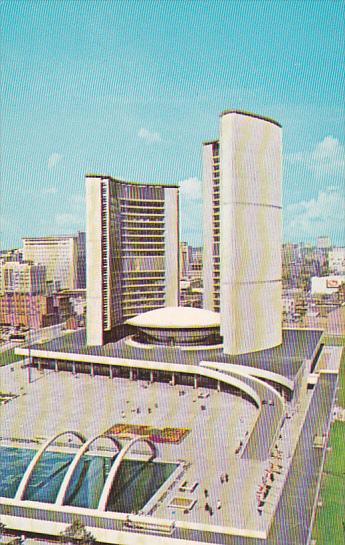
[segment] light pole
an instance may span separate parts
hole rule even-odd
[[[28,384],[32,383],[31,382],[31,328],[29,324],[28,337],[28,357],[29,361],[28,366]]]

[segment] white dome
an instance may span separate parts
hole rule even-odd
[[[220,326],[220,317],[219,313],[198,308],[184,307],[164,307],[140,314],[126,321],[127,324],[141,328],[174,329],[199,328],[215,328]]]

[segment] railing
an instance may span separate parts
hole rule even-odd
[[[123,528],[127,530],[131,530],[136,532],[140,532],[156,534],[161,535],[167,535],[172,536],[175,530],[175,523],[167,521],[158,523],[149,521],[134,520],[129,515],[123,524]]]
[[[74,521],[76,517],[75,513],[54,509],[48,509],[32,507],[12,505],[0,503],[0,515],[17,517],[50,522],[70,524]],[[115,517],[110,518],[99,516],[85,515],[78,513],[77,517],[85,526],[113,530],[121,530],[123,526],[123,520],[115,518],[116,513],[111,513]]]

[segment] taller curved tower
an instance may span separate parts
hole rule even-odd
[[[206,196],[215,186],[217,194],[204,205],[204,230],[212,220],[206,218],[213,217],[212,227],[214,236],[205,233],[204,268],[204,290],[208,295],[205,306],[219,305],[221,317],[220,321],[225,353],[234,355],[266,349],[280,344],[282,340],[281,317],[281,251],[282,211],[281,201],[282,153],[281,125],[274,120],[250,113],[229,109],[221,114],[219,142],[206,143],[204,149],[204,184]],[[218,143],[218,174],[214,181],[211,177],[217,170],[210,168],[216,143]],[[209,298],[213,292],[213,301]]]

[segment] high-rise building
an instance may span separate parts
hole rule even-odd
[[[180,242],[180,276],[181,280],[186,280],[189,278],[191,270],[192,262],[192,247],[187,244],[189,243],[181,241],[183,242]]]
[[[77,270],[76,289],[86,289],[86,232],[77,232]]]
[[[23,256],[24,260],[43,265],[46,267],[46,277],[47,283],[51,283],[54,291],[65,289],[75,289],[77,285],[78,249],[78,235],[60,235],[58,236],[36,237],[27,237],[23,238]]]
[[[332,243],[330,237],[328,236],[321,236],[317,238],[317,248],[320,249],[329,249],[332,247]]]
[[[204,308],[221,312],[221,332],[224,344],[224,352],[228,354],[238,354],[265,349],[280,344],[282,339],[281,324],[282,307],[281,300],[281,126],[274,120],[254,114],[229,109],[220,116],[220,140],[206,142],[203,147],[204,242],[203,263]]]
[[[38,265],[28,262],[9,261],[7,262],[0,263],[0,275],[2,278],[0,292],[5,293],[16,293],[37,295],[46,293],[46,269],[44,265]]]
[[[329,271],[330,273],[339,274],[345,274],[345,248],[343,247],[339,247],[337,248],[333,248],[333,250],[329,251],[328,256],[328,263]]]
[[[92,345],[102,345],[110,337],[113,329],[135,315],[164,306],[176,306],[179,302],[179,230],[178,187],[174,185],[155,185],[121,181],[108,176],[88,175],[86,181],[87,228],[86,235],[87,263],[87,344]]]

